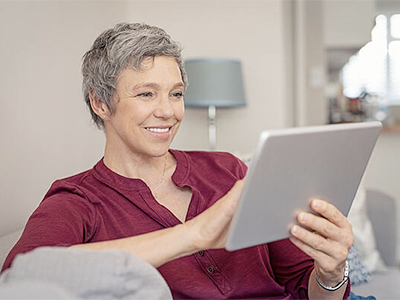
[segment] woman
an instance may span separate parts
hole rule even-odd
[[[303,212],[298,215],[299,222],[311,230],[298,226],[291,227],[292,238],[234,252],[224,251],[227,231],[242,189],[246,166],[238,159],[227,153],[187,152],[169,149],[181,123],[184,113],[183,94],[188,83],[181,56],[181,48],[162,29],[142,24],[119,24],[100,35],[85,55],[82,68],[84,96],[96,124],[106,132],[105,156],[90,170],[54,183],[37,209],[30,218],[22,236],[9,255],[3,268],[8,268],[15,255],[42,246],[71,246],[97,250],[114,248],[128,251],[142,258],[158,268],[170,287],[174,298],[255,298],[296,299],[300,298],[335,299],[348,298],[349,286],[344,272],[346,258],[352,243],[351,227],[344,216],[333,206],[321,200],[313,200],[312,207],[321,217]]]

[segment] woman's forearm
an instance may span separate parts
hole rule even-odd
[[[107,241],[74,245],[73,247],[94,250],[116,249],[126,251],[139,257],[146,261],[155,267],[158,267],[169,261],[176,259],[183,256],[189,255],[196,252],[196,249],[191,245],[186,226],[182,225],[177,225],[177,226],[156,231],[136,236]]]
[[[243,180],[238,180],[229,192],[209,208],[194,218],[182,224],[172,227],[136,236],[108,241],[75,245],[74,247],[96,250],[111,249],[117,249],[126,251],[140,257],[154,266],[158,267],[169,261],[191,254],[201,250],[224,248],[230,224],[243,188]]]

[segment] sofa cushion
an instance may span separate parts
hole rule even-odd
[[[376,297],[376,299],[400,299],[400,291],[399,287],[400,277],[400,270],[397,268],[386,268],[386,270],[384,271],[375,272],[372,276],[371,280],[366,284],[355,286],[352,285],[352,292],[357,295],[366,296],[372,295]]]
[[[396,251],[398,238],[397,234],[398,226],[396,201],[392,196],[384,192],[377,190],[367,189],[366,203],[367,211],[372,224],[374,233],[376,240],[376,244],[384,262],[388,266],[396,266],[397,260],[397,255]]]

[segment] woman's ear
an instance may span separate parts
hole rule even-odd
[[[90,90],[89,96],[91,107],[94,113],[100,117],[103,121],[107,119],[111,114],[108,107],[107,106],[101,99],[99,99],[93,90]]]

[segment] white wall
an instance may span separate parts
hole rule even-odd
[[[111,6],[99,1],[95,6],[92,2],[75,2],[1,1],[0,6],[0,77],[1,97],[0,125],[2,129],[0,153],[1,160],[0,173],[0,234],[11,230],[24,224],[31,211],[35,208],[54,179],[66,176],[90,167],[102,156],[103,134],[91,125],[81,95],[80,61],[84,52],[90,45],[94,37],[104,28],[126,17],[126,5],[119,3]]]
[[[80,71],[81,57],[101,31],[121,21],[135,22],[140,21],[164,27],[174,38],[184,44],[184,57],[225,56],[240,59],[243,64],[248,104],[246,108],[217,110],[218,149],[248,154],[254,148],[258,135],[263,129],[293,126],[294,93],[291,73],[294,69],[294,57],[290,51],[292,40],[288,37],[292,32],[292,8],[289,1],[269,0],[205,1],[201,0],[169,1],[4,1],[0,2],[0,104],[0,124],[2,131],[0,154],[0,234],[9,232],[23,225],[32,211],[38,204],[54,180],[88,169],[100,159],[103,153],[104,135],[92,124],[81,95],[81,78]],[[187,109],[184,123],[173,147],[185,149],[207,149],[207,111],[200,109]],[[397,173],[390,168],[390,160],[384,153],[390,151],[393,158],[397,144],[378,151],[379,155],[373,159],[374,172],[369,176],[369,182],[391,187],[398,187]],[[385,176],[376,182],[374,176]],[[314,110],[315,118],[322,118]]]
[[[55,179],[67,176],[89,168],[99,160],[103,154],[104,136],[91,122],[81,95],[81,78],[80,71],[81,57],[101,31],[121,21],[135,22],[140,21],[164,27],[169,33],[185,47],[184,57],[225,56],[242,59],[247,93],[248,107],[237,109],[217,111],[218,149],[247,153],[252,151],[260,131],[267,128],[284,127],[291,121],[287,119],[287,88],[284,81],[285,73],[284,18],[281,0],[265,1],[73,1],[4,1],[0,2],[0,96],[0,124],[2,131],[0,154],[0,234],[9,232],[23,225]],[[173,147],[187,149],[206,149],[208,145],[207,135],[206,110],[188,109],[184,123]]]
[[[374,25],[374,21],[377,4],[385,1],[381,0],[351,0],[341,1],[324,0],[324,7],[325,22],[324,27],[324,41],[327,48],[360,48],[371,40],[371,31]]]

